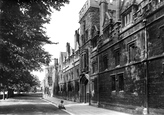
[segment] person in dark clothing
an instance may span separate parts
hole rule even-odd
[[[64,101],[62,99],[61,102],[58,106],[59,109],[66,109],[64,106]]]

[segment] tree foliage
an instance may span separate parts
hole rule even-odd
[[[0,84],[1,82],[4,86],[8,86],[21,85],[28,83],[26,84],[35,85],[29,82],[33,83],[31,79],[34,79],[33,75],[31,75],[31,71],[36,70],[41,70],[41,66],[49,64],[51,57],[51,55],[43,49],[43,45],[48,44],[53,44],[46,35],[46,33],[44,29],[44,24],[49,23],[51,14],[52,13],[51,8],[55,8],[56,10],[60,10],[61,6],[64,6],[65,3],[69,3],[69,1],[67,0],[1,0],[0,3]]]

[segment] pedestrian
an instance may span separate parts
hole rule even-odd
[[[58,106],[59,109],[66,109],[64,106],[64,101],[62,99],[60,103]]]

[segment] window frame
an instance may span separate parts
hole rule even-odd
[[[89,34],[88,36],[89,32],[87,28],[85,31],[85,32],[84,36],[86,37],[84,38],[86,43],[88,40],[88,38]]]
[[[116,91],[116,75],[110,75],[111,79],[111,91]]]
[[[118,48],[114,50],[114,54],[115,62],[115,66],[121,65],[120,64],[120,59],[121,53],[120,52],[120,48]]]
[[[125,88],[123,87],[125,86],[124,83],[124,73],[119,73],[118,75],[117,73],[118,83],[118,91],[124,91]]]
[[[106,69],[108,69],[108,54],[104,54],[102,58],[103,59],[102,62],[103,62],[103,71],[105,71]],[[106,58],[104,59],[104,58]],[[106,59],[106,60],[105,60]]]
[[[138,47],[136,46],[136,40],[133,41],[128,44],[128,57],[129,57],[129,60],[128,61],[130,64],[131,62],[137,61],[135,60],[136,54],[135,53],[136,52],[136,48]],[[133,51],[131,51],[131,48],[133,48]],[[132,54],[131,52],[133,52]],[[134,48],[133,48],[134,47]],[[135,50],[134,50],[135,49]],[[135,52],[134,51],[135,51]]]
[[[98,64],[95,60],[93,63],[92,61],[92,73],[96,73],[98,69]]]
[[[133,16],[132,12],[132,8],[133,7],[129,8],[126,12],[122,14],[122,17],[123,27],[125,27],[132,23],[132,16]]]

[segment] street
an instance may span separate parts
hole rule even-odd
[[[22,114],[33,115],[39,114],[40,115],[52,115],[50,114],[57,115],[70,115],[64,111],[63,111],[59,109],[53,105],[41,99],[42,96],[43,95],[35,93],[37,94],[23,94],[20,96],[16,96],[16,97],[4,100],[0,100],[0,114],[12,114],[17,115],[21,114],[22,115]]]

